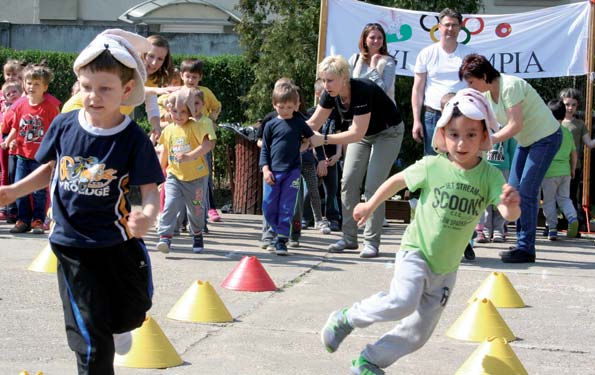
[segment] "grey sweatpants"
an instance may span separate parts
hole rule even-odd
[[[388,367],[400,358],[422,347],[430,337],[437,324],[455,284],[456,272],[444,274],[436,274],[431,271],[428,265],[419,252],[401,250],[396,254],[395,269],[389,292],[380,292],[353,305],[347,312],[347,318],[353,327],[361,328],[366,327],[376,322],[399,321],[393,329],[386,333],[374,344],[368,344],[361,354],[364,358],[382,368]]]
[[[365,179],[364,197],[369,200],[379,187],[387,178],[391,168],[399,153],[404,133],[404,124],[391,127],[375,135],[364,137],[361,141],[349,144],[345,156],[341,187],[342,210],[343,220],[342,226],[343,238],[350,243],[357,242],[358,229],[357,224],[353,217],[353,210],[360,201],[360,188]],[[381,238],[382,226],[385,215],[385,206],[383,202],[370,216],[365,225],[364,234],[364,244],[369,244],[379,247]]]
[[[171,237],[177,225],[177,221],[178,213],[186,211],[192,235],[201,233],[205,224],[205,218],[204,211],[208,209],[207,195],[208,181],[207,176],[191,181],[182,181],[168,173],[165,183],[166,195],[163,211],[160,217],[158,235]]]

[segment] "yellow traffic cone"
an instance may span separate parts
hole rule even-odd
[[[500,308],[521,308],[526,306],[524,302],[509,280],[503,272],[491,272],[489,276],[486,278],[468,301],[469,304],[476,298],[480,299],[487,298],[491,300],[495,307]]]
[[[182,359],[178,354],[157,323],[148,315],[142,326],[131,332],[132,336],[132,345],[130,351],[126,354],[122,356],[117,354],[115,355],[114,364],[118,366],[137,368],[165,368],[177,366],[183,363]]]
[[[508,343],[504,338],[489,337],[478,347],[456,372],[455,375],[478,375],[482,374],[497,375],[528,375],[526,370]]]
[[[457,339],[467,341],[481,342],[486,338],[492,336],[504,338],[509,341],[516,340],[515,336],[500,315],[497,310],[489,299],[486,298],[482,299],[475,299],[447,331],[447,336]]]
[[[33,261],[28,268],[29,271],[39,272],[46,273],[57,273],[57,267],[58,261],[49,244],[49,242]]]
[[[208,281],[203,282],[197,279],[178,301],[170,311],[167,316],[167,318],[184,321],[209,323],[214,322],[228,322],[233,321],[233,318],[212,286]]]

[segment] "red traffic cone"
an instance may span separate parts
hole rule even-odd
[[[276,291],[276,286],[258,259],[254,256],[250,257],[244,256],[238,265],[234,268],[221,285],[224,288],[232,290],[260,292],[263,291]]]

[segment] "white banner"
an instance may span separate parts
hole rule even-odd
[[[500,72],[527,78],[569,76],[586,74],[588,69],[587,57],[588,25],[590,7],[589,1],[553,7],[523,13],[503,15],[463,15],[463,27],[459,36],[459,41],[466,44],[475,51],[487,57]],[[328,0],[328,22],[326,40],[326,55],[340,54],[347,58],[358,51],[358,42],[362,29],[369,23],[381,23],[387,34],[388,52],[397,60],[397,75],[412,76],[418,51],[441,38],[437,29],[438,13],[406,10],[378,6],[352,0]]]

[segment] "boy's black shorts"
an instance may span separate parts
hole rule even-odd
[[[51,246],[59,261],[58,272],[58,280],[63,306],[67,337],[70,348],[76,353],[79,366],[79,374],[85,372],[108,374],[113,373],[114,344],[112,334],[129,331],[141,326],[150,307],[153,289],[150,261],[146,248],[142,240],[134,239],[106,248],[72,248],[52,243]]]

